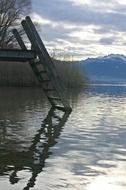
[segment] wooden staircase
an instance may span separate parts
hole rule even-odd
[[[27,16],[21,23],[24,29],[31,44],[32,50],[30,51],[34,51],[36,55],[36,58],[30,60],[29,63],[32,69],[38,80],[42,85],[44,91],[51,105],[56,108],[62,110],[71,110],[67,97],[65,93],[65,88],[56,70],[55,66],[46,49],[36,29],[29,16]],[[17,30],[15,29],[14,28],[13,33],[19,44],[23,52],[24,51],[28,51],[24,43]]]

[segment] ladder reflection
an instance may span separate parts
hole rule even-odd
[[[0,156],[1,167],[0,170],[0,175],[6,175],[9,171],[13,171],[10,175],[9,179],[11,184],[19,183],[17,182],[21,179],[18,176],[18,172],[24,170],[26,168],[31,171],[31,177],[28,181],[27,185],[23,188],[23,190],[27,190],[33,187],[34,187],[36,179],[39,173],[42,172],[43,166],[44,168],[46,158],[48,158],[51,153],[50,151],[50,147],[54,146],[57,142],[57,140],[56,140],[60,135],[64,125],[68,118],[70,114],[70,111],[60,111],[52,107],[49,111],[46,117],[42,122],[41,127],[37,132],[33,139],[28,151],[26,152],[17,152],[19,151],[12,152],[8,152],[6,155]],[[10,166],[12,167],[7,167]]]

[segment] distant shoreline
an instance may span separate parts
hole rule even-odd
[[[4,87],[2,86],[9,87],[39,87],[39,88],[43,85],[39,83],[28,62],[0,62],[0,87]],[[55,64],[57,72],[67,89],[68,88],[83,88],[83,87],[87,81],[87,79],[80,71],[77,66],[72,65],[67,63],[68,62],[57,61]]]

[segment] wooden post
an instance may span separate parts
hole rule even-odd
[[[27,49],[21,37],[16,29],[13,29],[12,31],[16,39],[19,44],[19,46],[22,48],[20,49],[26,50],[27,50]]]

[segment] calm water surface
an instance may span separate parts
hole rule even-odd
[[[26,190],[30,189],[39,190],[65,190],[63,189],[73,190],[126,190],[126,126],[126,86],[94,86],[89,89],[78,92],[72,92],[68,95],[73,108],[73,110],[71,114],[58,111],[50,108],[50,106],[41,89],[23,88],[0,88],[0,190]]]

